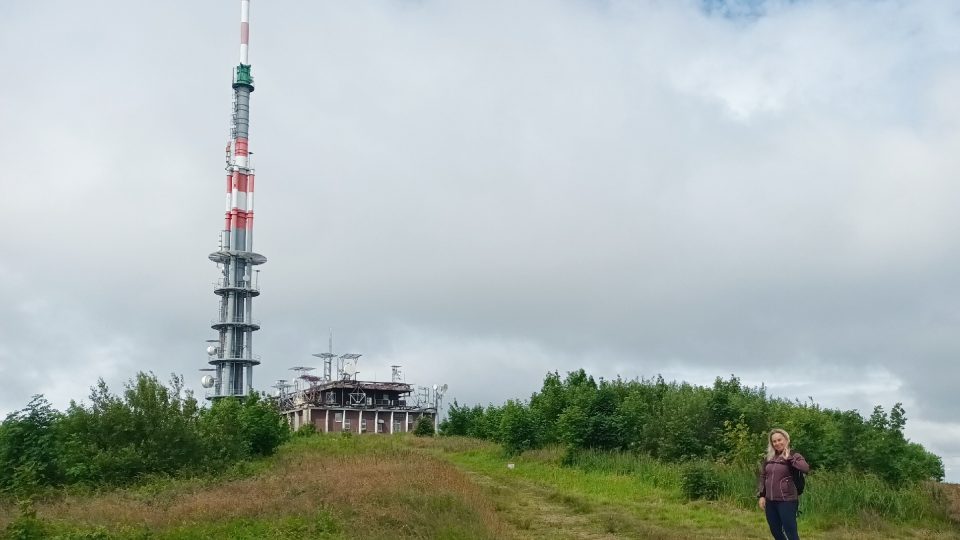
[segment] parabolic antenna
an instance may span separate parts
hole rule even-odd
[[[213,387],[215,381],[213,377],[209,375],[206,375],[201,378],[201,386],[204,388],[209,388]]]

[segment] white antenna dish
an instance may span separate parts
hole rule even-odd
[[[440,388],[440,392],[443,393],[447,392],[448,386],[445,382]]]
[[[207,347],[206,351],[209,356],[214,356],[219,352],[219,348],[217,346],[211,345]]]
[[[215,381],[213,377],[209,375],[206,375],[201,378],[201,386],[204,388],[209,388],[213,387]]]

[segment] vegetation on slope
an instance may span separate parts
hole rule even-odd
[[[189,539],[354,538],[361,530],[364,536],[398,538],[465,539],[489,539],[509,537],[491,502],[466,474],[449,463],[410,445],[414,437],[333,435],[312,434],[293,438],[269,458],[256,460],[225,474],[185,478],[155,478],[135,486],[100,492],[78,492],[76,488],[35,503],[27,512],[0,503],[0,537],[20,538],[107,539]]]
[[[596,381],[581,369],[562,378],[556,373],[548,373],[541,389],[527,401],[512,400],[501,406],[463,406],[454,401],[440,430],[445,434],[470,436],[499,442],[510,452],[516,453],[559,443],[574,452],[587,449],[629,452],[672,462],[706,460],[744,467],[757,466],[766,447],[766,435],[772,427],[782,427],[791,434],[795,449],[804,455],[818,473],[826,471],[855,471],[874,475],[894,487],[908,486],[917,482],[943,479],[944,471],[941,459],[903,436],[907,415],[899,402],[888,413],[878,405],[866,420],[858,412],[824,409],[813,403],[799,403],[768,397],[764,388],[745,388],[737,378],[717,379],[711,388],[655,379]]]
[[[939,459],[902,437],[905,414],[898,404],[888,414],[878,408],[871,417],[767,398],[763,390],[743,388],[735,378],[704,388],[658,380],[595,382],[581,370],[563,378],[551,373],[531,400],[484,408],[453,405],[444,431],[497,440],[502,444],[461,437],[429,437],[430,423],[422,425],[423,437],[323,435],[304,430],[287,443],[287,426],[270,404],[252,396],[244,400],[224,400],[202,409],[175,377],[168,388],[146,373],[129,382],[122,395],[112,395],[103,383],[93,390],[89,405],[72,404],[66,412],[55,411],[39,396],[0,424],[0,538],[348,538],[358,531],[407,538],[764,538],[766,528],[753,496],[756,466],[770,425],[782,425],[794,433],[799,448],[815,466],[802,502],[801,526],[807,538],[958,538],[958,490],[926,479],[943,477]]]
[[[233,468],[229,473],[188,478],[153,478],[125,488],[96,491],[73,488],[47,497],[22,510],[0,502],[0,538],[123,539],[354,538],[360,531],[375,537],[449,539],[581,539],[585,538],[732,539],[767,538],[763,515],[755,506],[745,507],[728,498],[688,501],[680,486],[684,466],[628,453],[587,451],[578,463],[564,464],[568,452],[558,445],[509,457],[496,443],[458,437],[373,436],[307,434],[292,438],[273,455]],[[880,517],[846,523],[824,515],[810,497],[827,489],[822,478],[805,498],[801,526],[805,538],[838,540],[902,538],[960,539],[956,525],[932,514],[901,522]]]
[[[182,380],[174,375],[169,386],[165,386],[152,374],[141,373],[128,382],[122,395],[114,395],[102,380],[91,392],[89,405],[72,402],[66,412],[57,411],[41,396],[35,396],[26,407],[7,416],[0,426],[0,494],[30,495],[49,488],[67,485],[110,486],[129,484],[147,476],[219,470],[242,460],[271,454],[288,436],[288,427],[271,404],[252,395],[242,400],[220,400],[208,408],[202,408],[191,394],[183,390]]]

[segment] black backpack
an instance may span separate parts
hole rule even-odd
[[[804,473],[793,467],[788,465],[793,482],[796,488],[797,494],[798,496],[803,494],[805,489],[805,473]]]
[[[790,471],[798,496],[803,494],[805,487],[805,474],[797,469],[790,466]]]

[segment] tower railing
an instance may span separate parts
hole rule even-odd
[[[258,284],[246,281],[239,281],[231,285],[228,280],[220,279],[212,283],[216,289],[225,289],[227,288],[240,289],[259,292],[260,288]]]
[[[260,363],[261,359],[261,355],[251,355],[247,356],[243,356],[239,357],[233,356],[229,356],[215,357],[211,358],[211,362],[216,361],[251,361],[255,362]]]
[[[260,320],[248,317],[218,317],[210,320],[212,325],[227,324],[249,325],[259,327],[260,325]]]

